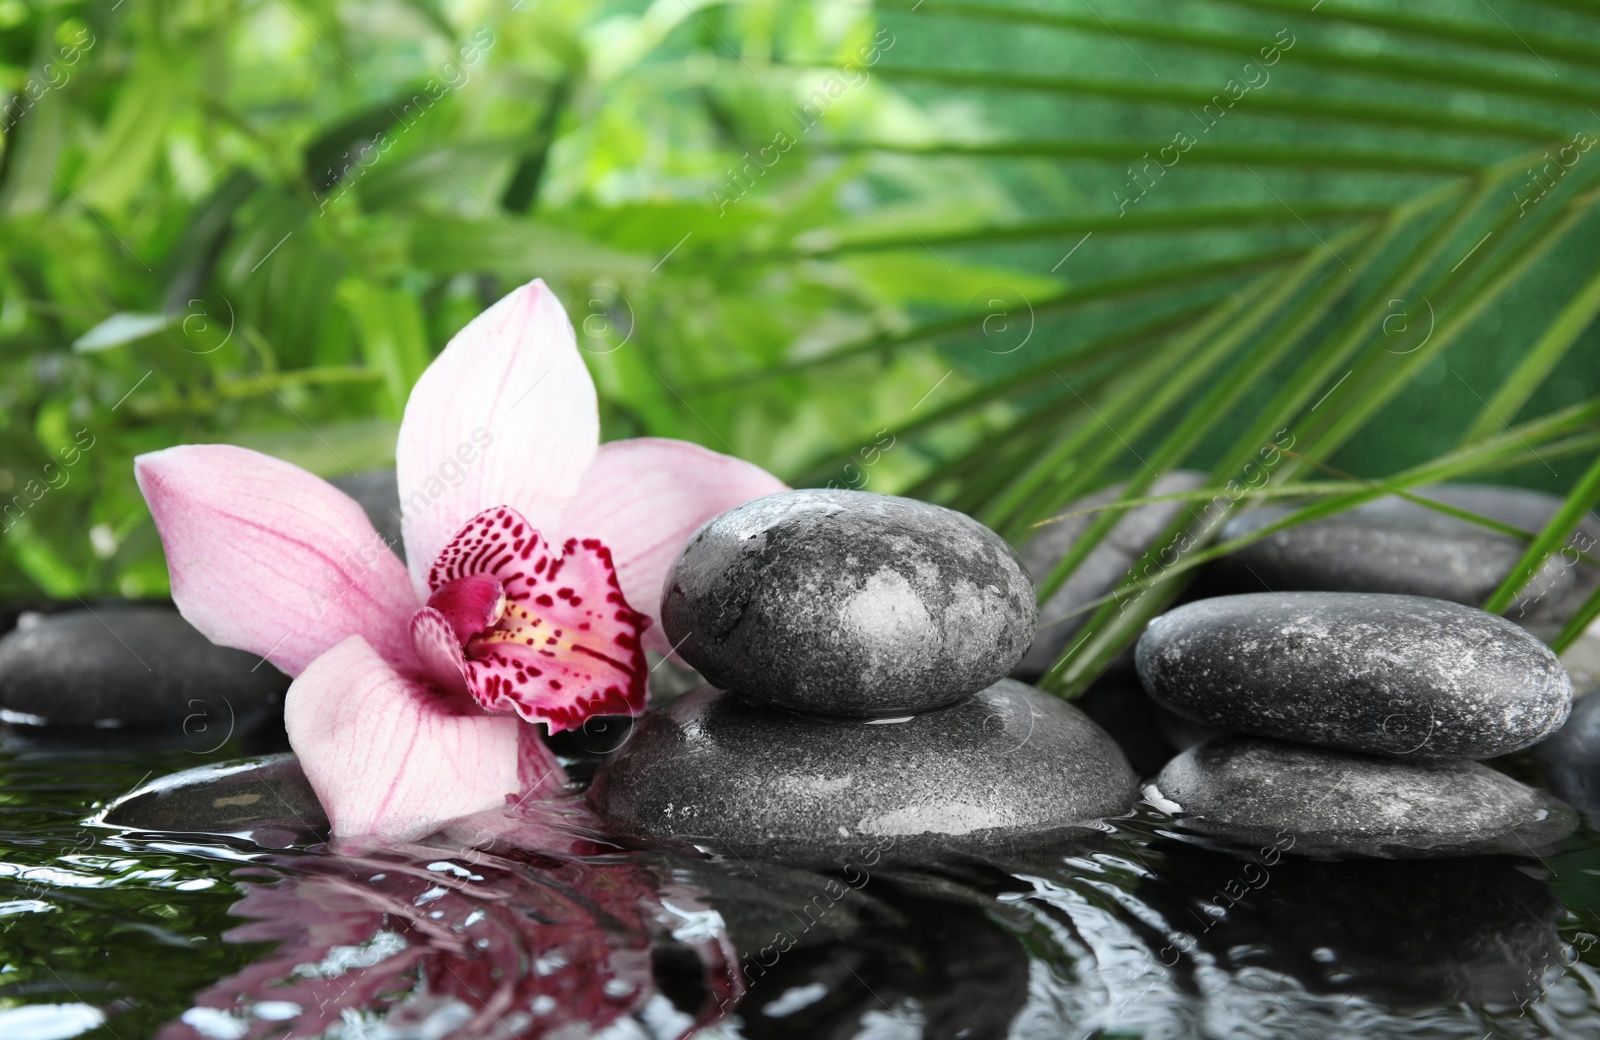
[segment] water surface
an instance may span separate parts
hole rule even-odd
[[[1600,840],[1588,830],[1545,859],[1491,858],[1413,863],[1304,861],[1270,848],[1227,854],[1173,836],[1160,816],[1143,812],[1090,842],[939,865],[896,865],[872,847],[827,869],[615,847],[577,813],[541,811],[483,853],[479,835],[457,833],[420,846],[263,849],[233,839],[126,834],[92,824],[98,809],[147,778],[265,748],[233,742],[204,755],[103,734],[88,742],[48,743],[10,733],[0,745],[0,1038],[292,1037],[671,1037],[697,1027],[705,1037],[1042,1037],[1599,1037]]]

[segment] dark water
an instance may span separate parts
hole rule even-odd
[[[488,854],[459,839],[384,849],[261,850],[239,841],[134,837],[87,823],[100,807],[147,778],[250,751],[236,741],[207,755],[107,740],[49,746],[10,733],[0,748],[0,946],[0,1039],[183,1037],[670,1037],[697,1026],[705,1037],[802,1038],[1372,1037],[1600,1036],[1600,839],[1587,832],[1546,860],[1497,858],[1421,863],[1299,861],[1269,848],[1244,856],[1208,850],[1165,834],[1160,819],[1140,816],[1080,846],[932,867],[895,866],[872,848],[830,870],[615,849],[598,840],[574,810],[541,811]]]

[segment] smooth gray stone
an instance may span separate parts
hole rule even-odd
[[[760,703],[807,712],[856,717],[898,716],[943,707],[982,690],[1004,676],[1028,649],[1036,615],[1034,590],[1011,549],[999,536],[963,514],[914,500],[856,491],[802,490],[764,496],[722,514],[701,527],[671,566],[660,605],[665,634],[680,656],[715,685]]]
[[[330,823],[294,755],[280,754],[193,768],[157,779],[118,799],[102,813],[99,823],[137,831],[218,834],[246,837],[265,847],[282,848],[325,840]]]
[[[41,726],[158,729],[216,746],[277,710],[290,681],[258,655],[214,645],[170,607],[126,603],[22,619],[18,628],[0,638],[0,705],[6,721]]]
[[[1039,611],[1040,624],[1031,648],[1011,674],[1029,683],[1041,677],[1078,635],[1089,616],[1088,612],[1064,621],[1060,620],[1112,591],[1164,530],[1195,503],[1176,501],[1130,508]],[[1117,501],[1125,485],[1119,483],[1070,504],[1061,513],[1069,518],[1044,525],[1017,550],[1024,566],[1036,586],[1041,585],[1086,530],[1103,516],[1100,512],[1076,516],[1070,514]],[[1161,475],[1141,497],[1151,497],[1193,491],[1206,485],[1207,475],[1196,471],[1178,470]]]
[[[1084,834],[1103,818],[1128,812],[1133,803],[1135,779],[1117,744],[1078,709],[1015,680],[1004,680],[955,706],[894,722],[797,715],[756,705],[708,686],[639,718],[631,740],[601,765],[589,794],[590,803],[612,827],[637,838],[704,847],[744,856],[837,867],[854,859],[916,860],[953,852],[1033,847]]]
[[[1249,594],[1195,601],[1151,620],[1134,653],[1141,680],[1154,698],[1180,714],[1218,728],[1358,751],[1419,759],[1487,758],[1515,751],[1543,740],[1563,724],[1572,706],[1572,685],[1558,657],[1537,638],[1503,618],[1454,603],[1420,597],[1367,594],[1302,592]]]
[[[1236,736],[1214,740],[1176,756],[1145,790],[1146,800],[1162,811],[1181,817],[1183,828],[1233,844],[1276,848],[1283,853],[1317,857],[1362,856],[1389,858],[1426,858],[1503,853],[1525,856],[1547,848],[1575,830],[1577,814],[1558,800],[1479,763],[1403,761],[1261,738]]]
[[[1563,728],[1537,748],[1536,753],[1546,766],[1546,780],[1551,790],[1583,813],[1592,823],[1600,824],[1600,695],[1579,698],[1567,723]]]
[[[1340,591],[1391,593],[1428,596],[1476,606],[1484,602],[1512,570],[1525,550],[1526,542],[1391,495],[1334,516],[1289,528],[1229,554],[1211,565],[1209,579],[1224,591]],[[1565,620],[1600,582],[1600,569],[1579,562],[1575,549],[1549,556],[1505,615],[1525,624]],[[1446,483],[1417,489],[1415,494],[1536,533],[1541,530],[1563,503],[1559,497],[1522,489]],[[1220,533],[1223,541],[1253,532],[1295,511],[1293,506],[1273,504],[1233,518]],[[1568,541],[1586,553],[1600,551],[1600,522],[1590,516]]]
[[[1561,659],[1573,683],[1575,697],[1580,698],[1600,688],[1600,632],[1585,632],[1561,653]]]
[[[392,468],[360,472],[331,478],[329,482],[353,498],[362,508],[378,533],[401,559],[406,559],[402,537],[403,525],[396,471]]]

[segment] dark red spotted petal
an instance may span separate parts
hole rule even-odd
[[[618,583],[610,551],[596,539],[569,539],[556,554],[514,509],[499,507],[478,515],[452,540],[430,571],[429,583],[435,594],[453,583],[481,575],[492,576],[503,587],[505,608],[496,626],[469,639],[465,645],[468,689],[486,710],[514,712],[526,720],[547,722],[552,733],[576,727],[595,714],[637,714],[644,709],[646,670],[640,636],[651,621],[628,605]]]
[[[423,607],[415,612],[410,623],[413,646],[424,671],[437,687],[445,691],[465,691],[467,687],[467,665],[461,644],[442,613],[432,607]]]
[[[464,644],[473,636],[491,627],[498,619],[502,608],[503,586],[492,574],[483,573],[468,575],[445,582],[429,598],[427,606],[435,609],[444,617],[460,642]]]
[[[448,584],[462,579],[488,576],[500,580],[508,597],[512,596],[509,579],[531,569],[538,560],[549,555],[543,539],[519,513],[506,505],[483,511],[472,518],[449,542],[429,570],[428,581],[430,592],[436,595]]]

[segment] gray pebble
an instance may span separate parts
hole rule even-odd
[[[1581,698],[1600,688],[1600,631],[1591,630],[1583,633],[1560,654],[1562,662],[1572,680],[1575,698]],[[1549,641],[1553,641],[1555,633],[1551,633]]]
[[[1215,561],[1207,578],[1221,591],[1345,591],[1423,595],[1475,606],[1487,600],[1522,556],[1527,542],[1392,495],[1333,516],[1283,530]],[[1600,582],[1600,570],[1580,562],[1576,551],[1593,552],[1600,548],[1600,522],[1589,516],[1569,540],[1568,552],[1551,554],[1505,614],[1527,624],[1564,620]],[[1536,533],[1541,530],[1563,503],[1555,496],[1517,488],[1445,484],[1416,489],[1415,494]],[[1223,541],[1254,532],[1294,511],[1296,507],[1273,504],[1232,518],[1220,534]]]
[[[246,837],[266,847],[281,848],[324,840],[330,824],[294,754],[282,754],[192,768],[152,781],[117,800],[102,814],[99,823],[137,831],[222,834]]]
[[[1141,679],[1154,698],[1181,714],[1217,728],[1366,752],[1418,759],[1487,758],[1515,751],[1543,740],[1564,723],[1572,704],[1572,686],[1560,660],[1539,640],[1507,620],[1463,605],[1419,597],[1349,593],[1302,592],[1219,597],[1183,605],[1151,621],[1135,651]]]
[[[25,615],[17,629],[0,638],[0,705],[6,721],[31,725],[107,729],[163,729],[216,746],[277,710],[290,681],[258,655],[214,645],[170,607],[127,603],[47,615]]]
[[[1063,619],[1112,591],[1164,530],[1195,503],[1179,500],[1130,508],[1039,611],[1040,626],[1031,649],[1013,671],[1015,677],[1031,682],[1042,676],[1069,645],[1074,642],[1091,612],[1085,612],[1067,620]],[[1118,484],[1074,502],[1061,511],[1067,518],[1043,526],[1017,550],[1035,586],[1042,585],[1083,533],[1105,514],[1069,515],[1117,501],[1124,485]],[[1141,497],[1153,497],[1191,491],[1204,486],[1208,478],[1203,472],[1179,470],[1161,475]]]
[[[767,495],[713,518],[695,534],[669,571],[660,609],[666,637],[710,683],[757,702],[807,712],[860,717],[896,716],[942,707],[980,691],[1007,674],[1034,638],[1035,591],[1008,545],[994,533],[963,514],[909,499],[856,491],[804,490]]]
[[[1566,725],[1552,737],[1537,747],[1537,755],[1546,765],[1546,780],[1551,790],[1579,810],[1594,823],[1600,824],[1600,697],[1592,694],[1578,700]]]
[[[1147,800],[1164,812],[1180,816],[1183,828],[1234,844],[1277,848],[1284,853],[1318,857],[1363,856],[1390,858],[1425,858],[1502,853],[1528,855],[1547,848],[1572,832],[1577,822],[1573,811],[1558,800],[1478,763],[1401,761],[1254,737],[1223,737],[1185,752],[1169,762],[1145,792]]]
[[[600,766],[588,799],[611,826],[638,838],[701,846],[742,855],[837,867],[864,858],[906,860],[958,851],[1033,847],[1088,832],[1101,819],[1127,812],[1133,804],[1134,777],[1118,746],[1078,709],[1015,680],[1004,680],[955,706],[896,722],[795,715],[749,703],[707,686],[639,719],[631,740]]]

